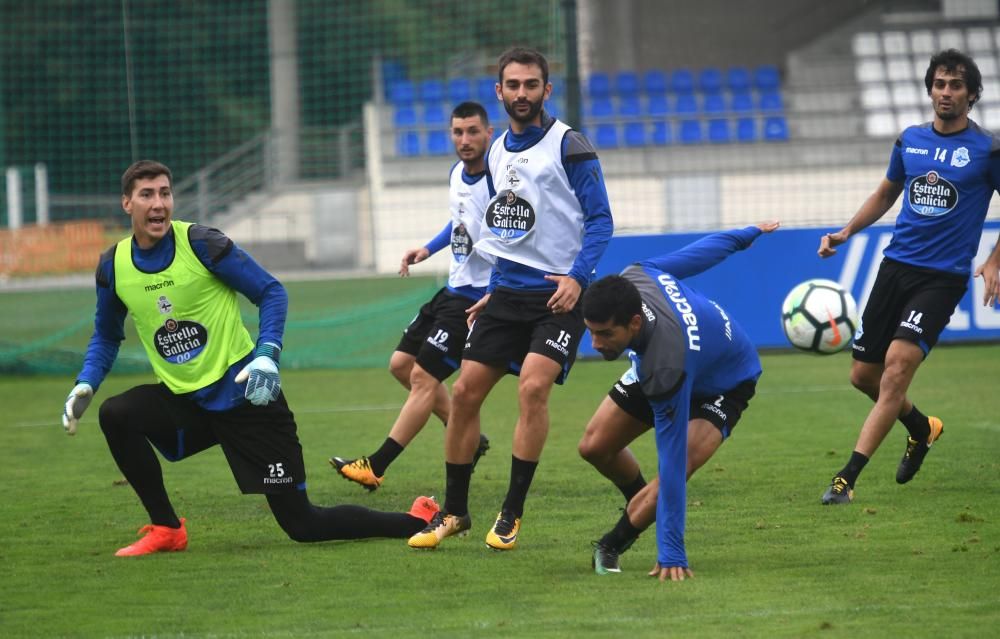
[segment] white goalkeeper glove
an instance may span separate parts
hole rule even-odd
[[[78,422],[93,399],[94,392],[92,386],[86,382],[76,384],[69,394],[66,401],[62,418],[62,424],[68,435],[74,435],[76,431]]]
[[[263,343],[256,349],[256,357],[238,373],[234,381],[239,384],[246,382],[245,398],[255,405],[264,406],[276,400],[280,392],[280,379],[278,369],[278,362],[280,355],[280,347],[271,343]]]

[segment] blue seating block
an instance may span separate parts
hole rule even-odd
[[[443,105],[439,102],[435,103],[424,104],[422,122],[429,125],[443,125],[449,122],[448,114]]]
[[[436,79],[426,79],[420,83],[419,96],[421,101],[426,103],[433,102],[439,102],[445,99],[445,91],[443,81]]]
[[[404,131],[398,135],[397,142],[397,153],[401,156],[415,156],[420,154],[420,138],[417,131]]]
[[[753,82],[755,87],[759,90],[770,90],[779,88],[780,84],[780,74],[778,69],[775,65],[765,64],[755,68],[753,74]]]
[[[749,71],[746,67],[740,66],[734,66],[727,69],[725,76],[725,87],[734,92],[746,91],[751,88],[751,76]]]
[[[664,71],[656,69],[652,69],[645,72],[642,79],[642,84],[646,94],[651,96],[665,94],[668,89],[668,79],[667,75]]]
[[[615,77],[615,91],[619,97],[630,96],[638,96],[640,87],[638,74],[631,71],[619,71]]]
[[[730,110],[735,113],[751,113],[755,110],[753,96],[749,90],[734,91],[731,95]]]
[[[783,111],[784,107],[781,92],[775,89],[775,90],[762,91],[759,96],[759,106],[760,110],[770,112],[778,112]]]
[[[389,84],[388,97],[389,101],[397,105],[409,105],[415,100],[415,89],[413,85],[410,81],[403,79],[399,80],[393,81]]]
[[[449,142],[447,132],[435,129],[428,132],[427,137],[427,152],[431,155],[443,155],[449,153]]]
[[[625,117],[636,117],[640,116],[642,112],[641,103],[638,94],[619,97],[618,104],[618,115]]]
[[[594,118],[609,118],[615,114],[614,104],[609,96],[603,98],[593,98],[590,103],[589,108],[589,115]]]
[[[653,94],[648,97],[646,105],[646,114],[650,116],[662,116],[668,114],[670,110],[667,96],[664,92],[663,94]]]
[[[478,101],[485,105],[490,102],[497,102],[496,94],[495,90],[497,81],[495,77],[491,76],[481,76],[475,80],[475,95]]]
[[[671,75],[670,88],[676,93],[691,93],[695,88],[695,84],[694,75],[692,71],[688,69],[681,68],[673,71]]]
[[[653,123],[651,138],[652,143],[658,145],[667,145],[672,143],[673,139],[670,123],[665,121],[658,121]]]
[[[753,142],[757,140],[757,123],[755,119],[750,117],[737,118],[736,127],[736,137],[739,142],[744,143]]]
[[[396,128],[416,125],[418,121],[416,110],[412,106],[406,105],[400,105],[395,108],[393,114],[393,123]]]
[[[698,77],[698,89],[704,93],[717,93],[722,90],[723,76],[721,70],[713,67],[706,67],[699,72]]]
[[[647,144],[646,133],[646,124],[642,122],[629,122],[624,125],[624,144],[628,147],[633,147],[644,146]]]
[[[687,92],[689,93],[679,93],[676,98],[674,110],[676,113],[684,115],[694,114],[699,111],[696,97],[693,93]]]
[[[600,72],[593,72],[588,79],[588,94],[591,99],[605,98],[609,98],[611,94],[611,82],[608,74]]]
[[[702,111],[708,114],[718,114],[725,113],[727,110],[725,99],[722,93],[710,93],[704,95]]]
[[[472,87],[469,78],[452,78],[448,83],[447,91],[448,93],[448,99],[453,105],[472,100]]]

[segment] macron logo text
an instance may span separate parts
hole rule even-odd
[[[680,291],[677,282],[666,274],[660,274],[657,281],[662,285],[665,293],[680,314],[684,324],[688,327],[686,329],[689,350],[700,351],[700,334],[697,316],[693,312],[693,307]]]

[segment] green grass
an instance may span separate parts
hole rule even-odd
[[[647,532],[623,558],[624,574],[600,578],[590,572],[590,543],[617,520],[621,495],[576,455],[576,443],[592,411],[625,364],[581,361],[566,386],[553,392],[551,434],[527,504],[520,549],[501,554],[488,551],[482,540],[505,494],[516,405],[514,380],[506,378],[487,401],[482,422],[494,445],[474,476],[470,504],[475,527],[468,538],[447,540],[437,552],[411,551],[400,539],[298,545],[284,537],[259,496],[240,496],[220,450],[214,449],[177,464],[163,464],[166,481],[178,512],[188,518],[189,551],[130,560],[112,556],[146,519],[130,487],[122,486],[96,422],[98,402],[149,377],[110,376],[74,438],[64,436],[57,418],[71,378],[0,376],[0,405],[5,406],[0,442],[6,489],[0,521],[0,637],[84,636],[145,637],[500,636],[887,637],[985,637],[1000,628],[1000,426],[994,394],[1000,345],[938,348],[919,374],[912,393],[921,408],[944,418],[946,433],[913,483],[897,487],[893,474],[903,447],[902,429],[895,430],[860,478],[854,505],[823,508],[818,497],[849,454],[869,403],[847,384],[848,355],[820,358],[797,354],[767,354],[759,391],[731,439],[690,482],[687,545],[695,580],[661,584],[644,575],[655,559],[655,535]],[[356,503],[387,510],[406,509],[416,494],[443,494],[442,428],[433,421],[389,471],[383,489],[372,495],[336,476],[325,463],[328,456],[368,454],[381,442],[405,395],[384,369],[351,371],[285,371],[282,382],[301,429],[312,501],[321,504]],[[655,469],[655,451],[648,435],[635,447],[648,477]]]

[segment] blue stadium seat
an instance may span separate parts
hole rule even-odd
[[[383,86],[386,96],[389,95],[391,87],[396,83],[400,81],[406,80],[407,76],[406,67],[400,61],[393,59],[386,59],[382,61],[382,74]]]
[[[595,143],[598,148],[614,148],[618,147],[618,135],[617,128],[614,124],[608,123],[603,123],[596,126]]]
[[[757,140],[757,123],[755,119],[750,117],[737,118],[736,127],[736,137],[739,142],[744,143],[753,142]]]
[[[596,99],[609,98],[611,94],[611,82],[608,74],[600,72],[594,72],[589,76],[587,87],[588,90],[587,94],[592,99]]]
[[[448,113],[441,102],[425,104],[423,108],[422,123],[429,125],[443,125],[448,123]]]
[[[589,105],[589,115],[593,118],[608,118],[614,115],[615,110],[614,105],[610,97],[605,97],[601,98],[592,98]]]
[[[401,132],[398,136],[397,141],[397,153],[401,156],[415,156],[420,154],[420,138],[418,132],[413,130]]]
[[[449,142],[447,133],[442,130],[435,129],[428,131],[427,137],[427,152],[431,155],[443,155],[449,153]]]
[[[552,89],[550,93],[550,99],[562,96],[564,91],[565,81],[563,77],[555,75],[550,75],[549,82],[552,86]]]
[[[485,105],[490,102],[496,102],[496,93],[495,89],[497,81],[495,77],[491,76],[481,76],[475,80],[475,93],[477,100]]]
[[[751,78],[749,70],[745,67],[739,66],[734,66],[727,69],[725,77],[725,85],[730,91],[737,92],[746,91],[750,89],[751,85]]]
[[[696,96],[692,93],[688,92],[686,93],[679,93],[676,97],[674,109],[675,112],[683,115],[694,114],[698,112],[698,106]]]
[[[657,69],[652,69],[646,71],[643,75],[642,82],[643,88],[647,95],[651,96],[656,95],[661,95],[666,93],[668,89],[668,79],[667,75],[664,71]]]
[[[418,120],[416,111],[412,106],[406,105],[401,105],[394,108],[393,121],[394,126],[398,128],[417,125]]]
[[[784,107],[781,93],[777,90],[768,90],[766,91],[762,91],[759,96],[759,107],[761,111],[770,112],[778,112],[783,111]]]
[[[708,121],[708,138],[711,143],[727,143],[732,141],[731,131],[729,121],[723,118],[713,118]]]
[[[499,130],[500,124],[507,122],[508,117],[502,103],[496,99],[495,94],[490,100],[482,102],[487,112],[490,121],[493,126]]]
[[[415,100],[415,89],[413,85],[410,81],[403,79],[390,82],[388,93],[388,98],[391,103],[398,105],[409,105]]]
[[[647,145],[646,132],[646,124],[643,122],[629,122],[624,125],[624,145],[627,147],[636,147]]]
[[[759,90],[769,90],[779,88],[780,84],[780,74],[778,68],[774,65],[765,64],[755,68],[753,74],[753,82],[755,87]]]
[[[715,93],[709,93],[704,95],[702,109],[704,113],[711,114],[719,114],[727,112],[727,107],[725,99],[721,92],[717,92]]]
[[[638,74],[632,71],[619,71],[615,77],[615,91],[619,97],[637,97],[640,89]]]
[[[642,112],[641,102],[637,93],[632,95],[624,96],[619,97],[618,104],[618,115],[625,117],[639,117]]]
[[[706,67],[699,72],[698,77],[698,87],[701,92],[706,93],[717,93],[722,90],[722,83],[723,77],[720,69],[713,67]]]
[[[691,119],[681,121],[679,127],[679,141],[683,144],[697,144],[702,142],[703,136],[701,122],[698,120],[692,120]]]
[[[454,105],[467,101],[472,100],[472,88],[469,78],[452,78],[448,83],[447,91],[448,93],[448,100]]]
[[[557,100],[552,99],[550,95],[550,99],[544,103],[544,109],[550,116],[558,118],[561,110]]]
[[[670,89],[676,93],[691,93],[695,88],[694,73],[688,69],[681,68],[673,71],[671,75],[670,84]]]
[[[443,82],[437,79],[426,79],[420,83],[419,90],[419,96],[421,101],[425,103],[440,102],[445,99],[445,90]]]
[[[651,137],[651,143],[658,145],[667,145],[672,143],[673,139],[670,123],[666,121],[655,121],[653,125]]]
[[[730,110],[735,113],[752,113],[755,109],[753,97],[752,93],[748,90],[738,90],[731,93]]]
[[[650,116],[662,116],[668,114],[670,110],[667,96],[664,92],[663,94],[653,94],[648,97],[646,105],[646,114]]]
[[[770,116],[764,119],[763,128],[763,139],[769,141],[787,141],[789,138],[789,132],[787,122],[784,116]]]

